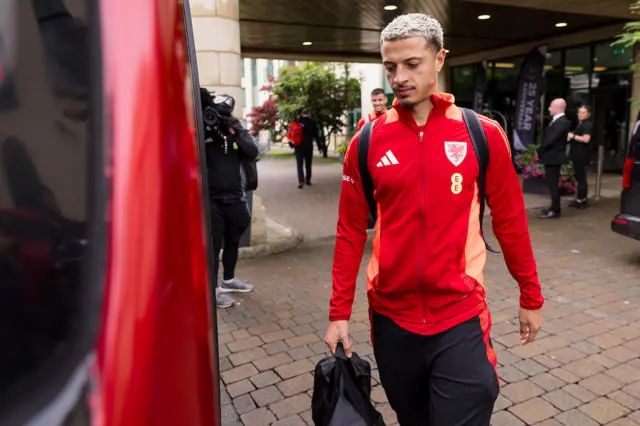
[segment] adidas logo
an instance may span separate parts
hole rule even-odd
[[[382,167],[399,164],[398,160],[396,158],[390,149],[382,158],[377,164],[377,167]]]

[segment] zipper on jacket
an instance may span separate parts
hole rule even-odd
[[[426,127],[426,122],[425,125],[419,133],[420,151],[420,199],[420,236],[419,265],[418,288],[422,304],[422,323],[427,324],[426,313],[426,303],[423,285],[423,260],[424,252],[423,248],[424,240],[424,157],[423,146],[424,130]]]

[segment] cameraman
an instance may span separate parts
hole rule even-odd
[[[216,288],[216,303],[219,308],[227,308],[234,305],[234,299],[224,293],[235,292],[249,292],[253,290],[253,285],[235,278],[235,269],[237,261],[240,237],[248,228],[251,222],[251,216],[247,205],[241,172],[243,157],[249,160],[255,159],[258,154],[258,149],[252,138],[239,121],[231,115],[234,103],[233,98],[227,97],[227,104],[217,104],[208,90],[201,87],[201,99],[205,117],[205,148],[207,165],[213,247],[214,253],[214,272],[217,283],[220,252],[224,243],[222,258],[223,270],[223,280]],[[211,125],[211,112],[207,107],[215,109],[216,124]]]

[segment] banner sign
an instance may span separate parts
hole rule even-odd
[[[544,66],[546,58],[547,45],[534,48],[534,49],[528,53],[522,64],[518,80],[516,106],[513,134],[514,146],[515,150],[524,150],[529,145],[535,142],[536,114],[539,106],[542,89]]]

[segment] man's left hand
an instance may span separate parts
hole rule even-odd
[[[522,344],[527,344],[534,341],[542,325],[542,310],[527,310],[521,307],[519,310],[520,336]]]

